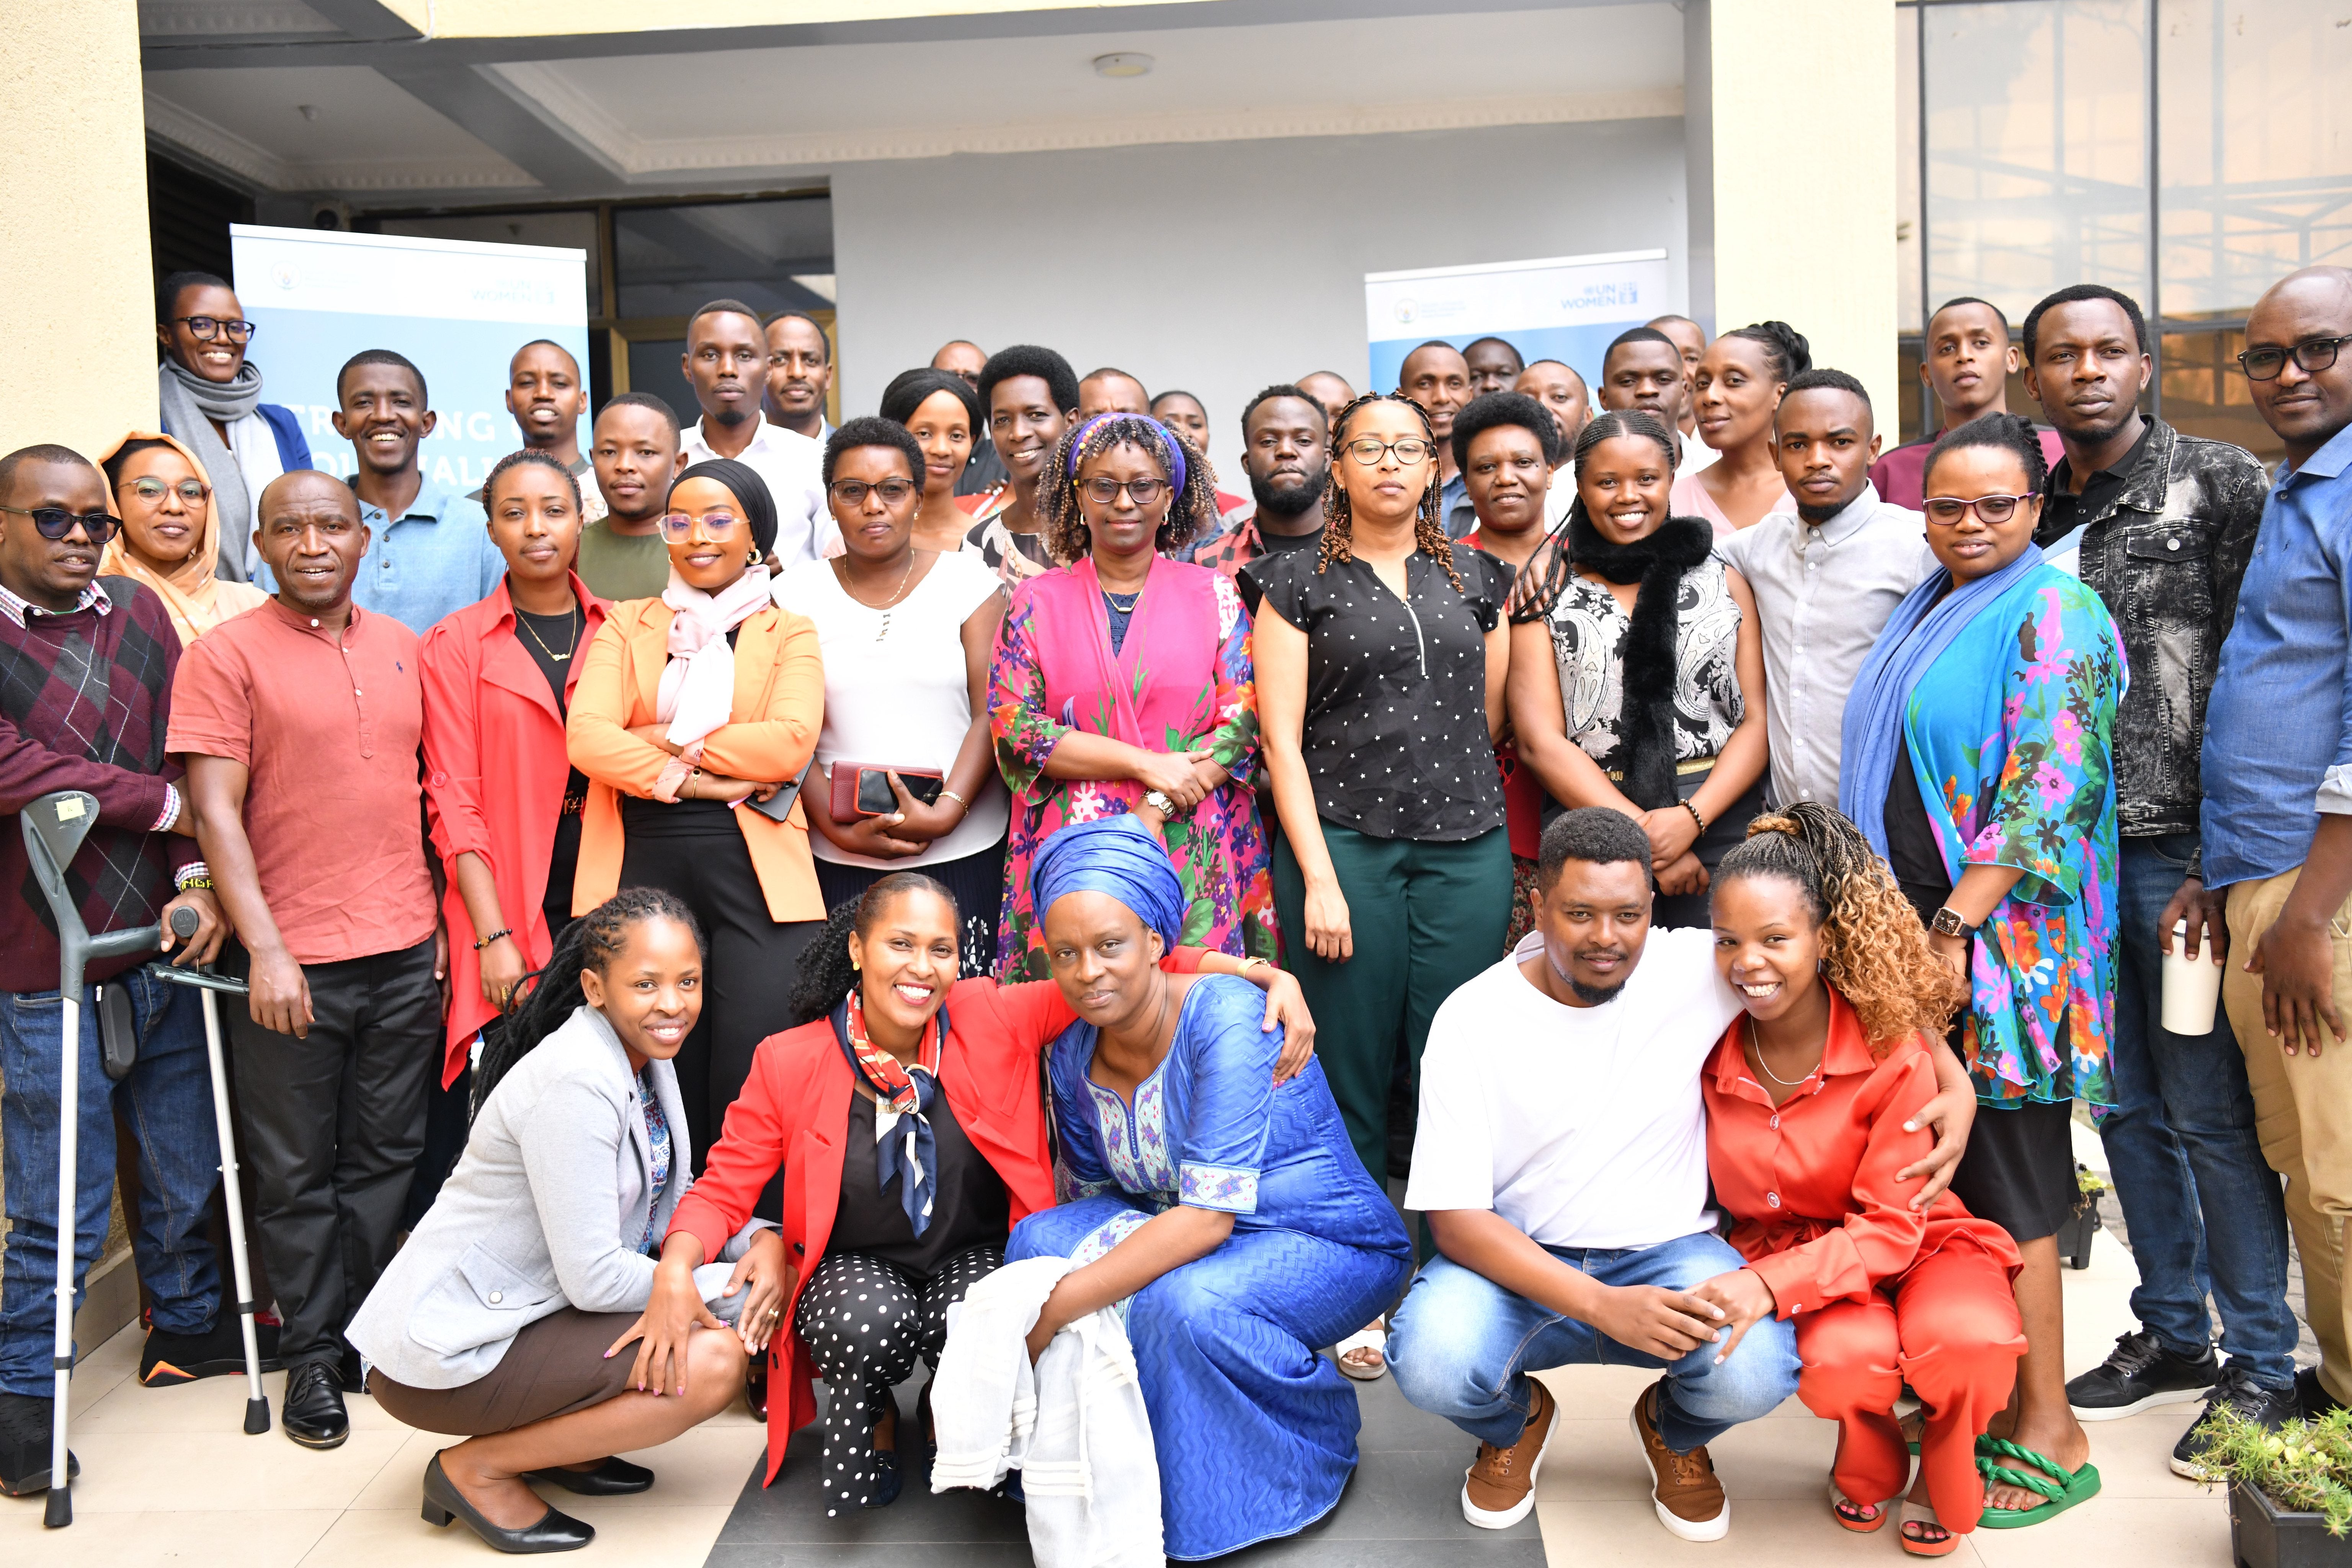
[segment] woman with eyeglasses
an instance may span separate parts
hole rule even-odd
[[[1004,603],[997,578],[975,553],[961,550],[961,529],[947,552],[916,544],[925,511],[937,503],[959,521],[951,479],[935,493],[923,488],[927,452],[907,427],[887,418],[860,417],[840,426],[826,442],[822,478],[845,550],[841,556],[793,566],[776,584],[776,603],[814,625],[824,655],[824,721],[803,805],[812,826],[816,874],[828,909],[857,897],[889,873],[919,869],[947,888],[964,914],[959,949],[964,977],[987,975],[993,967],[1008,806],[992,753],[985,702],[991,652]]]
[[[2118,835],[2111,742],[2126,667],[2118,632],[2096,593],[2044,561],[2032,541],[2049,475],[2031,422],[1993,413],[1946,433],[1930,451],[1924,480],[1927,543],[1940,566],[1897,606],[1853,686],[1843,724],[1840,805],[1868,838],[1928,928],[1930,950],[1969,987],[1953,1044],[1976,1078],[1980,1110],[1950,1188],[1972,1214],[1998,1224],[2017,1243],[2023,1265],[2013,1284],[2027,1342],[2010,1409],[1979,1447],[1988,1483],[1987,1527],[2037,1524],[2099,1489],[2086,1439],[2066,1397],[2057,1232],[2077,1202],[2070,1123],[2074,1100],[2113,1104],[2107,1056],[2115,991]]]
[[[878,406],[879,417],[903,426],[914,438],[924,459],[916,471],[921,482],[921,499],[912,531],[915,547],[938,553],[964,551],[971,517],[956,504],[956,487],[966,472],[975,443],[986,432],[982,405],[971,385],[960,375],[928,367],[901,373],[886,387]]]
[[[255,330],[226,280],[205,271],[178,271],[164,277],[157,289],[157,332],[165,355],[158,369],[159,403],[163,430],[185,443],[215,491],[211,500],[220,520],[216,571],[226,579],[246,583],[258,563],[250,542],[261,490],[278,475],[314,467],[299,418],[290,408],[261,402],[262,372],[246,357]]]
[[[1507,652],[1504,611],[1513,567],[1447,539],[1441,513],[1437,446],[1426,411],[1401,393],[1357,397],[1334,420],[1321,547],[1266,555],[1243,568],[1262,597],[1255,628],[1260,720],[1281,827],[1273,876],[1286,954],[1318,1021],[1325,1068],[1356,1154],[1377,1184],[1410,1167],[1391,1120],[1392,1091],[1412,1092],[1433,1016],[1447,995],[1496,961],[1508,923],[1513,877],[1496,752]],[[1339,1342],[1339,1367],[1353,1379],[1376,1379],[1386,1372],[1382,1319]]]
[[[707,934],[712,985],[677,1068],[694,1148],[708,1151],[749,1069],[755,1046],[785,1017],[797,958],[825,920],[798,784],[811,765],[824,714],[824,675],[817,628],[804,616],[774,605],[769,555],[777,542],[775,505],[757,471],[722,458],[694,464],[673,480],[660,527],[670,556],[670,583],[661,597],[615,604],[587,651],[567,720],[569,759],[589,779],[573,909],[592,910],[622,888],[656,886],[678,896]],[[778,1194],[772,1192],[761,1215],[773,1219]]]
[[[1030,865],[1041,844],[1065,825],[1132,812],[1162,840],[1187,890],[1182,943],[1235,955],[1271,958],[1275,951],[1267,847],[1249,779],[1257,737],[1248,616],[1230,579],[1168,555],[1215,527],[1213,476],[1184,441],[1150,416],[1107,413],[1069,430],[1055,446],[1036,490],[1044,540],[1056,559],[1072,562],[1020,584],[996,638],[987,703],[999,766],[1013,797],[996,958],[1000,979],[1045,979],[1050,973],[1031,892]]]
[[[121,527],[103,550],[100,574],[129,576],[154,591],[167,610],[184,647],[215,626],[264,602],[268,595],[248,582],[225,580],[216,574],[222,541],[214,504],[215,497],[205,468],[184,443],[166,433],[131,430],[99,459]]]

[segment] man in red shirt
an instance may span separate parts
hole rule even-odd
[[[417,635],[390,617],[354,606],[350,590],[370,540],[351,489],[323,473],[301,469],[271,482],[260,501],[257,545],[279,588],[275,597],[193,645],[180,663],[166,750],[184,763],[216,893],[243,945],[251,989],[248,1016],[231,1019],[236,1068],[258,1193],[260,1246],[284,1321],[279,1351],[289,1373],[280,1425],[293,1441],[316,1449],[341,1446],[350,1430],[341,1394],[358,1387],[358,1365],[341,1333],[389,1258],[423,1141],[427,1087],[439,1062],[444,958],[424,843],[419,753],[423,709]]]
[[[1985,300],[1961,296],[1943,304],[1928,321],[1920,374],[1923,385],[1936,404],[1940,419],[1934,432],[1886,452],[1871,468],[1868,477],[1885,502],[1915,511],[1921,510],[1926,460],[1937,437],[1987,413],[2006,412],[2007,378],[2020,370],[2022,363],[2002,312]],[[2038,432],[2047,464],[2054,468],[2064,453],[2056,432],[2045,427]]]

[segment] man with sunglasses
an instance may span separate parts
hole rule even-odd
[[[158,372],[163,429],[191,447],[211,480],[219,534],[218,577],[249,582],[256,563],[249,539],[256,523],[255,504],[262,489],[280,473],[310,468],[313,461],[297,414],[285,406],[262,403],[263,374],[246,356],[254,331],[227,281],[209,272],[180,271],[166,276],[157,291],[157,336],[166,353]]]
[[[226,931],[194,838],[195,815],[163,746],[181,647],[161,598],[126,577],[97,578],[100,552],[116,529],[101,473],[76,452],[37,446],[0,458],[0,882],[12,891],[0,920],[0,1126],[9,1159],[7,1255],[0,1269],[0,1491],[16,1497],[48,1487],[58,1172],[59,960],[56,931],[30,878],[17,813],[50,791],[79,788],[97,797],[97,824],[66,872],[91,932],[156,924],[179,907],[198,914],[199,934],[176,955],[209,962]],[[75,1289],[102,1250],[114,1173],[117,1100],[139,1141],[142,1212],[133,1217],[138,1269],[153,1306],[141,1380],[158,1384],[242,1369],[237,1319],[220,1312],[220,1268],[204,1231],[218,1164],[200,1014],[194,993],[146,978],[134,957],[92,963],[81,994]],[[139,1052],[120,1084],[100,1071],[97,992],[101,986],[127,995]]]
[[[2203,814],[2208,882],[2225,901],[2231,953],[2223,982],[2226,1010],[2244,1055],[2264,1156],[2284,1181],[2287,1210],[2302,1258],[2306,1316],[2322,1353],[2319,1368],[2298,1375],[2296,1407],[2318,1416],[2352,1399],[2352,1314],[2347,1314],[2342,1260],[2352,1196],[2352,634],[2347,634],[2347,592],[2352,590],[2352,268],[2315,266],[2291,274],[2264,294],[2248,319],[2242,365],[2255,410],[2285,447],[2280,479],[2270,492],[2236,620],[2222,647],[2208,717],[2208,753],[2227,763],[2210,773]]]
[[[2162,961],[2182,922],[2191,954],[2224,942],[2221,901],[2207,892],[2200,857],[2200,754],[2206,700],[2262,517],[2266,477],[2243,448],[2184,435],[2137,408],[2153,370],[2147,325],[2134,300],[2100,285],[2060,289],[2033,307],[2021,326],[2025,384],[2058,433],[2066,455],[2050,472],[2037,541],[2054,563],[2074,571],[2106,603],[2124,640],[2131,676],[2115,729],[2119,922],[2111,1064],[2116,1105],[2100,1127],[2141,1277],[2131,1303],[2139,1328],[2121,1337],[2104,1364],[2069,1382],[2068,1399],[2082,1421],[2120,1418],[2156,1405],[2199,1400],[2267,1426],[2293,1414],[2294,1321],[2284,1301],[2286,1229],[2276,1181],[2263,1164],[2243,1059],[2226,1023],[2201,1036],[2179,1035],[2161,1026]],[[2175,1472],[2197,1479],[2196,1452],[2210,1435],[2201,1418],[2174,1450]],[[2227,1364],[2218,1364],[2210,1342],[2208,1290],[2221,1309]],[[2245,760],[2218,752],[2216,774]]]

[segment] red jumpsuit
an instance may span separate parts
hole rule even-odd
[[[1748,1019],[1732,1023],[1703,1073],[1710,1169],[1717,1198],[1736,1222],[1728,1239],[1774,1291],[1779,1317],[1794,1318],[1801,1368],[1799,1395],[1811,1411],[1841,1424],[1833,1477],[1844,1496],[1860,1504],[1887,1503],[1906,1486],[1909,1458],[1891,1407],[1907,1380],[1927,1408],[1922,1454],[1929,1498],[1943,1526],[1957,1534],[1974,1530],[1983,1504],[1973,1442],[2007,1402],[2025,1343],[2010,1282],[2021,1263],[2010,1236],[1945,1192],[1923,1215],[1908,1208],[1917,1184],[1897,1184],[1895,1173],[1927,1154],[1934,1142],[1929,1129],[1906,1132],[1903,1125],[1937,1092],[1933,1066],[1924,1039],[1896,1041],[1875,1059],[1853,1007],[1832,988],[1831,1022],[1820,1077],[1779,1106],[1751,1075],[1745,1055]]]

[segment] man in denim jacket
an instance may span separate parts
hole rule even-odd
[[[2257,459],[2237,446],[2185,436],[2137,408],[2153,370],[2147,326],[2135,300],[2088,283],[2059,290],[2038,303],[2023,323],[2026,385],[2061,436],[2067,455],[2052,472],[2037,542],[2102,595],[2124,637],[2131,678],[2116,727],[2116,773],[2122,841],[2113,1075],[2118,1103],[2101,1129],[2142,1279],[2131,1302],[2141,1328],[2121,1338],[2105,1365],[2069,1383],[2069,1398],[2082,1420],[2117,1418],[2153,1405],[2200,1398],[2269,1426],[2294,1415],[2295,1321],[2286,1305],[2287,1230],[2279,1184],[2262,1156],[2244,1062],[2226,1019],[2202,1037],[2177,1035],[2160,1026],[2161,955],[2184,921],[2191,953],[2225,942],[2220,899],[2207,896],[2199,856],[2200,755],[2206,704],[2261,519],[2268,481]],[[2174,1452],[2174,1470],[2195,1479],[2202,1418]],[[2228,1365],[2216,1365],[2205,1302],[2209,1289],[2221,1308]]]

